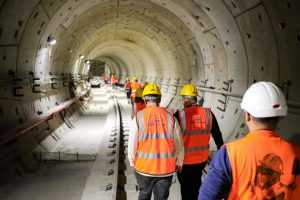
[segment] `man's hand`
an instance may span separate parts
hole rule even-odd
[[[183,172],[182,171],[182,166],[176,166],[176,171],[179,173]]]

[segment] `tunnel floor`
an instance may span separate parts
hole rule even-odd
[[[121,151],[123,160],[119,167],[118,188],[122,188],[123,191],[121,195],[117,195],[117,200],[132,200],[137,199],[138,195],[133,169],[129,165],[127,157],[127,142],[131,127],[131,106],[126,98],[125,93],[122,89],[118,89],[112,90],[109,86],[99,89],[92,89],[91,94],[91,98],[84,103],[84,110],[77,121],[71,125],[73,127],[60,138],[60,142],[50,152],[59,152],[73,154],[97,154],[96,161],[75,162],[77,161],[65,162],[49,162],[42,164],[39,170],[34,174],[27,175],[20,177],[15,181],[10,182],[4,186],[0,188],[0,199],[3,200],[46,200],[50,199],[63,200],[68,199],[77,200],[91,200],[98,199],[105,200],[112,199],[107,186],[112,183],[112,176],[107,173],[113,165],[108,164],[109,143],[110,137],[115,133],[108,127],[115,119],[109,117],[108,107],[112,105],[112,99],[104,96],[108,94],[115,97],[120,108],[122,123],[122,139],[124,142],[124,147]],[[169,200],[180,200],[180,190],[178,180],[174,178],[174,183],[171,188]]]
[[[79,152],[81,154],[94,154],[98,152],[98,148],[100,148],[101,139],[104,132],[104,127],[106,116],[81,116],[74,126],[72,130],[64,135],[61,141],[52,151],[55,152],[75,153]]]
[[[67,199],[72,200],[80,200],[84,187],[87,178],[91,168],[94,162],[82,162],[80,163],[69,163],[51,164],[45,165],[39,169],[39,170],[36,174],[28,175],[24,176],[16,181],[1,187],[0,192],[0,200],[51,200],[55,199],[58,200],[63,200]]]

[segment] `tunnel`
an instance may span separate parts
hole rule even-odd
[[[182,100],[179,94],[184,84],[193,82],[197,87],[202,105],[211,109],[217,118],[225,143],[245,136],[247,130],[240,104],[244,93],[251,84],[260,81],[271,81],[280,87],[286,97],[288,106],[288,116],[280,122],[279,129],[287,140],[299,143],[300,101],[299,57],[300,47],[300,1],[296,0],[25,0],[0,0],[0,66],[1,88],[0,121],[1,125],[0,146],[0,199],[87,199],[132,199],[137,192],[134,183],[130,183],[134,178],[121,170],[127,164],[117,161],[124,158],[124,143],[130,131],[130,106],[127,102],[123,87],[115,89],[106,84],[98,88],[91,88],[88,83],[91,76],[99,76],[103,74],[114,74],[119,77],[121,86],[127,77],[137,77],[143,83],[155,83],[160,86],[162,93],[161,105],[172,111],[182,108]],[[177,199],[176,194],[178,190],[175,185],[171,190],[171,199]],[[211,150],[217,149],[212,141]],[[73,141],[72,134],[78,138]],[[122,183],[126,179],[127,185]]]

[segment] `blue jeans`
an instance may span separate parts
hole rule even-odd
[[[136,172],[135,173],[139,189],[139,193],[138,200],[151,200],[152,191],[154,195],[154,200],[167,200],[169,196],[169,192],[172,182],[172,174],[171,176],[163,177],[152,177],[144,176]]]

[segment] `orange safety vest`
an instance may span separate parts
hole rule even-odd
[[[296,174],[296,178],[295,181],[297,186],[294,191],[291,198],[293,200],[300,196],[300,173],[299,175],[300,171],[300,148],[299,146],[297,147],[293,147],[296,149],[295,152],[297,156],[298,164],[298,170],[295,170],[297,175]]]
[[[231,190],[228,200],[251,199],[263,200],[266,199],[295,200],[300,200],[300,183],[299,166],[300,152],[299,148],[287,142],[281,138],[274,132],[267,130],[259,130],[250,133],[244,138],[226,145],[229,159],[232,171],[232,183]]]
[[[130,81],[126,81],[125,86],[126,91],[127,90],[131,89],[131,85]]]
[[[136,95],[136,90],[140,88],[141,88],[141,84],[137,82],[133,82],[132,84],[131,82],[131,88],[132,90],[131,97],[133,97],[133,99]]]
[[[138,102],[134,103],[135,107],[135,111],[136,113],[144,109],[146,106],[145,102]]]
[[[111,78],[111,83],[113,84],[117,84],[118,82],[118,81],[117,77],[113,76]]]
[[[179,112],[179,119],[182,130],[184,147],[185,147],[185,151],[184,164],[197,164],[208,161],[209,149],[209,143],[211,134],[212,122],[212,114],[210,109],[197,106],[192,106],[187,108],[186,108]]]
[[[175,172],[176,160],[175,150],[174,131],[174,118],[165,108],[157,107],[148,107],[137,113],[138,136],[137,149],[134,164],[135,170],[142,173],[152,175],[167,175]]]

